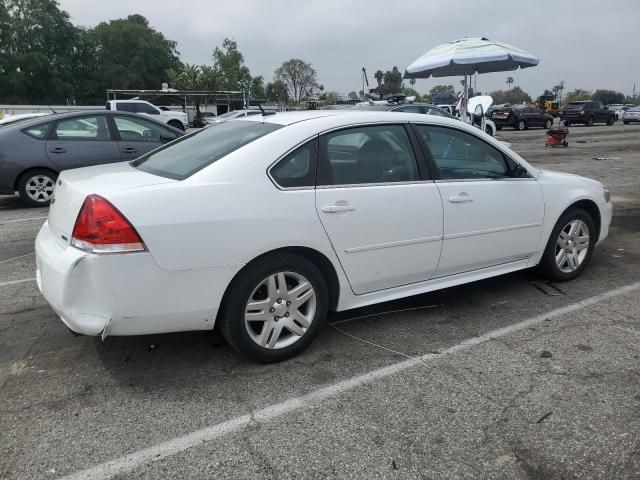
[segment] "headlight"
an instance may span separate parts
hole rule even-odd
[[[603,192],[606,202],[609,202],[610,200],[610,190],[608,186],[603,184]]]

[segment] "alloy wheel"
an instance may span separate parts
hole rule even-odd
[[[252,341],[262,348],[271,349],[281,349],[292,345],[300,340],[308,330],[315,317],[316,311],[316,293],[310,281],[300,274],[293,272],[277,272],[264,279],[256,286],[251,294],[245,307],[244,320],[246,330]]]
[[[53,193],[55,182],[54,180],[46,175],[34,175],[28,179],[25,185],[25,190],[29,198],[34,201],[40,203],[45,203],[49,202]]]
[[[578,219],[574,219],[567,224],[560,232],[556,243],[555,252],[556,265],[562,273],[571,273],[578,269],[582,264],[587,255],[590,244],[589,230],[585,222]]]

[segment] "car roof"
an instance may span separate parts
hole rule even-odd
[[[440,124],[454,126],[467,125],[454,117],[448,117],[415,113],[396,112],[383,110],[310,110],[309,111],[281,112],[265,116],[259,115],[238,118],[231,121],[244,121],[270,123],[285,126],[303,122],[313,122],[315,126],[320,123],[329,128],[372,122],[386,122],[397,123],[408,122]],[[468,125],[471,130],[475,130],[474,126]]]

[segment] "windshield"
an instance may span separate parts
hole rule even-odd
[[[238,116],[239,112],[237,111],[231,111],[217,116],[217,118],[229,118],[231,117]]]
[[[570,110],[575,109],[581,109],[585,107],[587,102],[572,102],[567,104],[566,109]]]
[[[182,180],[247,144],[282,127],[276,124],[244,121],[236,121],[217,124],[191,135],[182,138],[133,161],[131,165],[143,171],[165,177]]]

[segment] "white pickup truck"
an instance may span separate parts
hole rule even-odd
[[[106,110],[123,111],[130,112],[139,114],[149,116],[157,120],[184,131],[188,126],[188,122],[186,113],[169,110],[164,110],[144,100],[109,100],[106,105]]]

